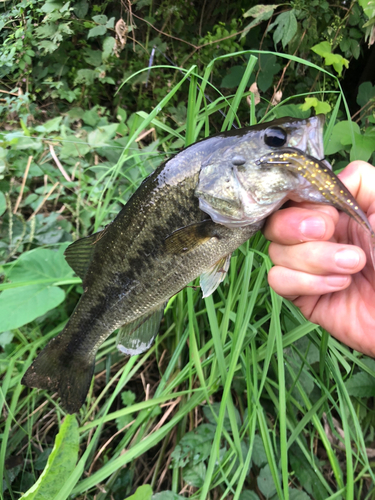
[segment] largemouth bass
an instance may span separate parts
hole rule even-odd
[[[64,330],[51,340],[28,369],[22,381],[25,385],[58,392],[63,408],[70,413],[78,411],[86,397],[94,371],[95,357],[98,348],[115,329],[121,328],[120,350],[128,354],[138,354],[148,349],[157,333],[166,301],[199,275],[203,296],[209,296],[225,277],[232,252],[262,227],[267,216],[276,210],[288,199],[306,200],[335,205],[366,225],[368,232],[375,238],[370,225],[350,194],[324,161],[322,134],[324,118],[320,116],[304,120],[285,118],[243,129],[219,134],[192,145],[168,160],[144,181],[112,223],[100,232],[74,242],[65,251],[67,262],[82,279],[84,292]],[[306,161],[318,166],[313,169],[304,168]],[[321,186],[331,186],[332,181],[335,188],[322,190]]]

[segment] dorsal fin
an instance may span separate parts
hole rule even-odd
[[[79,277],[83,280],[85,276],[93,254],[95,248],[95,244],[103,237],[105,232],[107,228],[90,236],[79,239],[68,246],[64,253],[66,260],[70,266]]]

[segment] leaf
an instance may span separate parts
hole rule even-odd
[[[21,498],[21,500],[50,500],[56,496],[65,482],[73,471],[77,462],[79,447],[79,439],[78,424],[75,415],[67,415],[55,439],[54,447],[48,459],[47,465],[38,480]]]
[[[75,78],[74,83],[76,85],[81,83],[84,84],[89,85],[89,86],[93,84],[94,80],[98,77],[98,73],[94,70],[88,69],[79,69]]]
[[[12,341],[14,336],[11,332],[7,331],[6,331],[0,334],[0,346],[4,349],[6,345],[10,344]]]
[[[41,248],[22,254],[6,274],[8,279],[12,282],[31,282],[42,279],[49,279],[51,282],[68,279],[73,276],[73,271],[67,263],[63,253],[67,245],[65,244],[60,247],[58,251]]]
[[[127,498],[127,500],[151,500],[153,493],[152,489],[150,485],[146,484],[139,487],[137,489],[135,493]]]
[[[353,147],[350,153],[350,161],[359,160],[368,161],[375,150],[375,132],[370,133],[367,129],[366,134],[354,133],[355,141],[355,150]]]
[[[346,388],[348,391],[349,395],[361,398],[362,397],[371,397],[375,396],[375,378],[365,372],[361,372],[352,376],[345,384]]]
[[[272,497],[276,490],[275,484],[271,472],[268,464],[261,469],[258,477],[257,482],[259,489],[264,496],[268,499]]]
[[[259,500],[259,497],[254,491],[250,490],[243,490],[240,495],[238,500]]]
[[[113,124],[102,126],[88,134],[88,143],[93,147],[101,147],[107,144],[109,140],[115,136],[118,127],[117,123]]]
[[[6,199],[4,193],[0,192],[0,216],[4,215],[3,214],[6,210]]]
[[[245,72],[246,67],[244,66],[234,66],[232,67],[231,67],[228,73],[224,77],[221,82],[220,87],[223,88],[232,88],[237,87],[243,76]]]
[[[97,16],[93,16],[92,18],[94,22],[101,25],[105,25],[107,23],[108,19],[106,15],[95,15]]]
[[[87,0],[80,0],[80,1],[74,4],[73,9],[74,14],[79,18],[82,19],[85,17],[88,11],[89,7]]]
[[[311,50],[322,57],[325,57],[326,55],[331,53],[331,46],[328,41],[324,41],[312,47],[311,46]]]
[[[328,103],[320,101],[315,97],[311,97],[313,98],[305,98],[305,103],[301,105],[301,110],[305,111],[311,108],[311,107],[315,108],[316,114],[326,114],[331,111],[331,107]]]
[[[274,75],[280,71],[281,67],[277,60],[275,55],[271,54],[261,54],[259,58],[259,66],[260,72],[257,81],[259,88],[262,92],[266,92],[272,84]]]
[[[167,491],[158,492],[152,496],[152,500],[186,500],[186,498],[171,491],[167,490]]]
[[[339,75],[341,76],[344,65],[347,69],[349,65],[349,61],[338,54],[331,54],[331,46],[328,41],[317,44],[310,49],[325,59],[324,64],[327,65],[332,65]]]
[[[63,4],[62,2],[55,0],[48,0],[41,6],[40,10],[43,12],[47,13],[47,14],[55,11],[59,11],[62,8]]]
[[[206,467],[204,463],[205,462],[201,462],[197,464],[190,464],[185,467],[182,472],[183,478],[186,483],[190,485],[198,488],[203,486],[206,475]],[[212,441],[211,444],[212,447]]]
[[[275,46],[281,41],[283,48],[292,40],[297,31],[297,21],[294,13],[294,9],[279,14],[275,21],[274,25],[277,24],[277,27],[274,33],[273,38]]]
[[[88,36],[87,38],[100,36],[105,34],[107,30],[106,26],[99,25],[94,27],[89,30]]]
[[[250,24],[245,27],[244,31],[241,36],[241,38],[245,37],[249,30],[254,26],[264,21],[269,19],[272,15],[275,9],[279,6],[278,4],[266,5],[261,4],[253,7],[243,14],[243,17],[253,17],[255,18]]]
[[[371,100],[375,98],[375,86],[373,86],[369,81],[361,84],[358,89],[357,102],[360,107],[362,107],[369,103]]]
[[[333,154],[341,150],[345,150],[345,146],[352,144],[352,130],[354,135],[355,133],[360,134],[360,129],[357,123],[346,120],[343,120],[335,125],[332,131],[332,133],[325,152],[329,155]]]
[[[35,130],[39,132],[45,132],[58,131],[60,127],[60,124],[62,120],[62,116],[58,116],[54,118],[50,120],[49,120],[42,125],[35,127]]]
[[[215,426],[210,424],[202,424],[193,431],[186,433],[182,438],[172,453],[172,458],[175,466],[184,467],[190,462],[196,464],[205,460],[208,458],[211,452],[212,443],[215,433]]]
[[[259,467],[263,466],[267,461],[267,457],[262,439],[259,435],[255,435],[254,438],[253,444],[252,461]]]
[[[0,332],[14,329],[24,325],[34,320],[38,317],[55,308],[65,299],[65,293],[61,288],[53,286],[35,285],[28,286],[4,290],[0,295]]]
[[[289,488],[289,500],[310,500],[311,498],[307,493],[301,490],[294,488]]]
[[[106,61],[113,52],[113,49],[115,45],[115,39],[112,37],[108,37],[104,39],[103,43],[102,60],[105,61]]]

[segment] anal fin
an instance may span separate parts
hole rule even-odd
[[[202,290],[202,294],[203,298],[207,297],[212,294],[223,280],[224,280],[229,268],[231,256],[230,254],[216,262],[211,268],[200,275],[200,285]]]
[[[122,352],[129,355],[135,355],[143,352],[150,348],[158,332],[161,320],[164,312],[165,304],[163,304],[160,308],[144,315],[129,323],[121,327],[118,332],[117,341],[117,348]]]

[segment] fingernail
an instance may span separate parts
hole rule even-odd
[[[349,277],[347,276],[327,276],[326,279],[327,284],[332,287],[335,288],[340,288],[347,284]]]
[[[311,238],[320,238],[324,236],[326,229],[326,224],[324,219],[320,217],[310,217],[303,220],[300,224],[299,229],[302,234],[306,237]]]
[[[339,267],[346,269],[352,269],[356,267],[358,265],[360,258],[357,252],[352,250],[346,249],[342,250],[341,250],[336,253],[334,258],[337,265]]]

